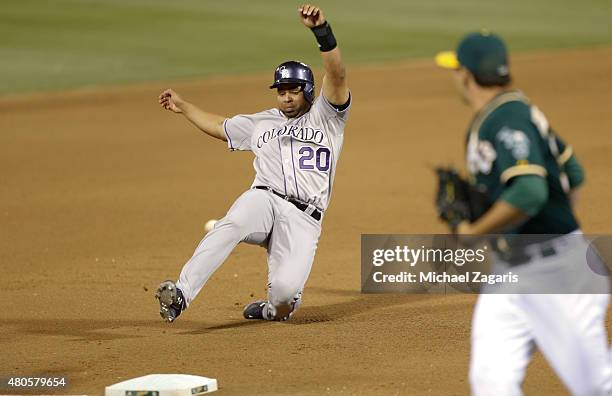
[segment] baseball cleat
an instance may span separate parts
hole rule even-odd
[[[157,290],[155,297],[159,300],[160,308],[160,316],[168,323],[173,322],[181,313],[186,307],[185,300],[182,292],[172,280],[168,280],[161,283]]]
[[[262,320],[265,319],[263,315],[263,310],[268,301],[261,300],[250,303],[244,307],[243,314],[245,319],[258,319]]]

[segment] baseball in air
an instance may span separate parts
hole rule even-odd
[[[207,222],[206,221],[205,228],[204,226],[206,232],[210,232],[214,227],[217,222],[217,220],[216,219],[212,219]]]

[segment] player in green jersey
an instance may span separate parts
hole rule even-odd
[[[453,70],[454,79],[463,99],[475,112],[466,137],[466,161],[470,182],[486,193],[490,208],[474,222],[460,222],[455,229],[458,234],[482,235],[489,234],[546,234],[545,243],[534,243],[523,247],[521,259],[502,263],[524,274],[535,274],[540,269],[550,269],[547,280],[569,272],[577,261],[584,260],[587,248],[572,207],[584,178],[584,172],[571,147],[564,142],[550,126],[544,114],[519,91],[512,88],[507,49],[503,41],[497,35],[481,32],[469,34],[461,40],[456,51],[437,54],[436,62],[439,66]],[[521,384],[535,344],[573,394],[608,394],[612,388],[612,372],[609,360],[604,322],[608,301],[608,294],[581,291],[579,286],[573,294],[537,294],[532,290],[526,294],[480,294],[473,318],[470,379],[473,395],[521,395]]]

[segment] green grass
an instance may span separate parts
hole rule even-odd
[[[0,3],[0,94],[52,90],[163,79],[186,78],[269,70],[286,59],[300,59],[318,66],[320,61],[313,37],[300,23],[295,12],[298,2],[285,0],[6,0]],[[612,42],[612,0],[378,0],[323,0],[318,3],[327,11],[348,63],[369,63],[434,55],[438,50],[452,48],[465,31],[484,28],[500,33],[508,40],[511,49],[517,51],[550,48],[608,45]]]

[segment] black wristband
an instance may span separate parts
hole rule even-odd
[[[327,52],[332,50],[337,47],[337,43],[332,31],[331,27],[327,21],[322,25],[318,26],[311,28],[311,29],[314,34],[321,52]]]

